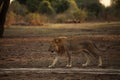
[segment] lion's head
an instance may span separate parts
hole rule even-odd
[[[64,49],[64,47],[62,43],[62,39],[60,38],[55,38],[55,40],[54,38],[50,44],[48,51],[53,52],[51,53],[55,52],[59,53],[63,53]]]

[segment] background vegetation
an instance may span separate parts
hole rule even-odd
[[[75,23],[97,21],[108,21],[108,22],[112,21],[116,21],[120,20],[120,0],[112,0],[112,5],[109,7],[104,7],[101,3],[100,5],[99,0],[65,0],[15,0],[10,6],[10,8],[7,16],[6,26],[8,27],[12,24],[30,25],[44,25],[42,24],[50,22],[55,23]]]

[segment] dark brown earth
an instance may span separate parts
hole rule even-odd
[[[80,28],[76,29],[66,28],[55,29],[51,28],[31,28],[19,28],[19,29],[16,27],[8,29],[6,29],[5,33],[5,37],[2,39],[0,39],[0,68],[47,68],[54,58],[55,56],[55,54],[50,54],[52,53],[48,52],[48,47],[50,42],[54,37],[59,36],[77,37],[81,38],[81,40],[90,40],[94,42],[100,49],[104,49],[110,46],[110,47],[106,52],[102,53],[103,63],[103,67],[101,68],[108,69],[120,69],[120,27],[118,26],[113,26],[115,27],[109,26],[111,27],[93,28],[87,28],[89,29]],[[55,73],[47,74],[46,73],[42,74],[32,73],[33,72],[29,73],[26,73],[22,74],[18,73],[6,74],[0,74],[0,80],[120,80],[120,75],[103,75],[95,74],[97,75],[87,74],[59,74]],[[73,66],[73,67],[78,68],[86,68],[84,69],[91,68],[100,68],[98,67],[97,66],[97,62],[95,58],[92,58],[92,60],[91,64],[87,67],[82,67],[81,64],[85,62],[84,56],[81,54],[72,54]],[[65,68],[66,62],[66,57],[63,56],[59,62],[56,66],[58,68]]]
[[[18,73],[14,74],[4,74],[0,75],[0,80],[120,80],[120,75],[97,75],[83,74],[59,74],[55,73],[47,74],[48,73],[44,74],[31,73],[19,74],[21,73]]]

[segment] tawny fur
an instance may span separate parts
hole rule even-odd
[[[72,67],[72,65],[71,54],[69,53],[75,52],[80,53],[84,53],[84,54],[86,58],[86,63],[82,64],[82,66],[86,66],[89,65],[90,61],[90,56],[92,55],[97,58],[98,58],[98,66],[102,66],[102,59],[100,53],[101,52],[103,51],[96,47],[96,46],[92,41],[86,40],[82,40],[79,38],[73,38],[61,37],[57,37],[59,38],[54,38],[51,43],[49,49],[49,51],[54,52],[58,53],[57,54],[56,58],[52,61],[54,62],[48,67],[55,67],[55,65],[58,61],[60,56],[64,54],[67,54],[68,58],[67,64],[66,67]]]

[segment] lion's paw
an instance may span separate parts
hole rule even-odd
[[[88,66],[88,64],[82,64],[83,68],[84,67]]]
[[[50,65],[47,67],[52,68],[56,66]]]
[[[73,66],[71,64],[67,64],[67,65],[65,66],[69,68]]]
[[[102,64],[98,64],[98,67],[102,67]]]

